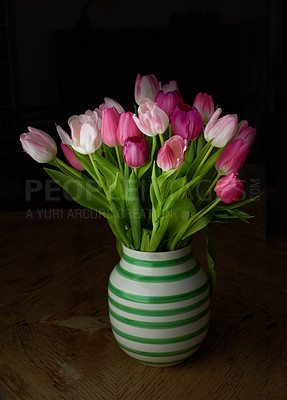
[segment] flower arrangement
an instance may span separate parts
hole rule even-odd
[[[238,202],[243,195],[244,185],[237,175],[244,163],[256,134],[256,130],[248,125],[247,121],[238,122],[237,114],[220,117],[223,109],[214,107],[213,98],[207,94],[198,93],[192,107],[184,103],[175,80],[162,86],[154,75],[138,76],[135,83],[135,105],[134,112],[124,110],[117,101],[108,98],[95,110],[88,110],[82,115],[74,115],[68,121],[70,135],[58,125],[56,129],[61,139],[61,146],[68,163],[57,157],[57,146],[53,138],[43,131],[31,127],[20,138],[24,151],[39,163],[48,163],[54,168],[43,168],[55,182],[68,192],[73,199],[83,206],[98,212],[106,218],[116,238],[118,252],[122,254],[122,244],[129,248],[146,252],[169,251],[181,248],[191,243],[193,234],[200,230],[205,233],[207,244],[207,257],[210,276],[214,286],[214,252],[208,226],[212,222],[226,222],[233,218],[239,218],[246,222],[250,215],[238,209],[255,198]]]

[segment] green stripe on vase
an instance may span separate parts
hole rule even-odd
[[[147,352],[130,348],[118,342],[119,346],[123,349],[134,354],[150,357],[171,357],[179,355],[186,354],[198,348],[202,344],[203,340],[198,343],[192,346],[185,349],[175,351],[171,352]]]
[[[123,259],[130,264],[142,267],[165,267],[178,266],[176,265],[182,264],[188,261],[193,257],[192,253],[191,253],[187,255],[176,259],[168,260],[158,260],[160,261],[154,260],[143,260],[134,258],[129,256],[125,254],[123,254]]]
[[[201,300],[188,306],[178,308],[158,310],[138,309],[140,308],[130,307],[122,304],[116,301],[109,296],[109,302],[115,307],[122,311],[133,314],[145,316],[159,317],[179,315],[180,314],[186,313],[195,309],[199,307],[208,301],[210,297],[207,295]]]
[[[189,334],[181,336],[169,338],[147,338],[131,335],[121,331],[111,324],[112,330],[119,336],[127,340],[145,344],[159,344],[157,345],[166,344],[171,344],[178,343],[192,339],[198,336],[206,330],[208,329],[209,323],[207,323],[201,328]]]
[[[123,268],[122,268],[120,264],[117,264],[116,269],[117,272],[122,276],[127,279],[141,282],[146,283],[165,283],[172,282],[180,280],[187,279],[191,277],[200,271],[200,265],[196,264],[193,268],[185,272],[171,275],[157,276],[150,276],[138,274],[133,273],[128,271]]]
[[[176,295],[166,296],[145,296],[128,293],[118,289],[109,281],[109,290],[115,295],[123,299],[138,303],[142,303],[149,304],[151,303],[156,304],[163,304],[167,303],[180,302],[198,296],[204,292],[205,290],[209,288],[209,283],[207,279],[204,284],[198,288],[191,291]]]
[[[209,305],[205,310],[201,312],[196,315],[186,319],[166,322],[153,322],[141,321],[129,319],[120,315],[116,313],[110,308],[109,311],[112,317],[113,317],[118,321],[124,324],[129,325],[135,327],[146,329],[170,329],[179,327],[191,324],[199,320],[209,313],[210,307]]]

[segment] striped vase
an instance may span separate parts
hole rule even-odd
[[[199,348],[207,333],[210,316],[210,298],[209,283],[205,272],[192,255],[191,246],[176,251],[152,253],[132,250],[123,246],[123,257],[113,270],[109,280],[109,311],[112,330],[116,340],[120,346],[128,355],[145,364],[162,367],[175,365],[183,361]]]

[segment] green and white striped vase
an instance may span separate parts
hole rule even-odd
[[[109,280],[109,311],[112,330],[115,338],[121,348],[130,356],[147,365],[162,367],[175,365],[183,361],[197,350],[202,343],[207,333],[210,316],[210,291],[208,278],[204,270],[192,255],[191,246],[174,251],[150,253],[132,250],[123,246],[123,257],[113,270]]]

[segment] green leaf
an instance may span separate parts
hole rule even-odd
[[[47,168],[43,168],[53,180],[60,186],[67,191],[73,200],[85,207],[94,210],[98,212],[107,218],[111,218],[112,216],[111,210],[108,202],[105,196],[96,188],[94,184],[90,183],[86,180],[79,179],[75,177],[68,176],[58,171]]]
[[[197,212],[193,203],[190,198],[186,197],[184,199],[180,200],[177,201],[174,206],[168,209],[161,214],[159,218],[161,218],[167,214],[175,213],[179,212],[183,212],[183,211],[194,214]]]
[[[188,189],[192,189],[199,180],[200,178],[201,180],[201,176],[198,176],[189,182],[184,186],[169,196],[164,203],[163,208],[163,212],[167,210],[172,207],[182,194],[186,193]]]
[[[156,231],[154,229],[151,236],[149,250],[150,252],[154,252],[156,251],[164,236],[166,232],[168,225],[170,216],[168,215],[161,219],[159,227]]]
[[[154,160],[153,159],[156,150],[157,144],[156,137],[155,135],[152,139],[152,146],[150,154],[150,157],[147,163],[137,169],[138,180],[139,178],[139,181],[144,174],[151,166]]]
[[[113,183],[119,170],[116,166],[115,166],[108,160],[94,153],[93,152],[92,157],[98,168],[103,175],[105,179],[106,183],[105,181],[107,187]]]
[[[181,240],[183,240],[192,235],[198,231],[203,229],[205,227],[210,223],[212,219],[213,213],[207,213],[202,217],[193,225],[186,231]]]
[[[203,229],[203,230],[206,240],[206,248],[207,264],[209,273],[210,287],[211,291],[211,295],[213,295],[215,289],[216,283],[215,262],[215,250],[210,232],[207,226]]]
[[[103,147],[105,156],[109,162],[111,162],[116,168],[118,165],[116,160],[116,156],[115,149],[111,147],[110,147],[103,143]]]
[[[189,168],[187,172],[187,175],[188,179],[193,176],[193,175],[200,163],[203,159],[208,150],[209,150],[210,146],[210,141],[209,143],[205,143],[207,144],[205,145],[197,156],[192,163]]]
[[[142,229],[142,236],[140,250],[143,251],[147,251],[149,250],[150,240],[151,230],[143,228]]]
[[[197,145],[196,154],[199,155],[199,154],[205,145],[206,143],[204,136],[203,130],[197,140]]]

